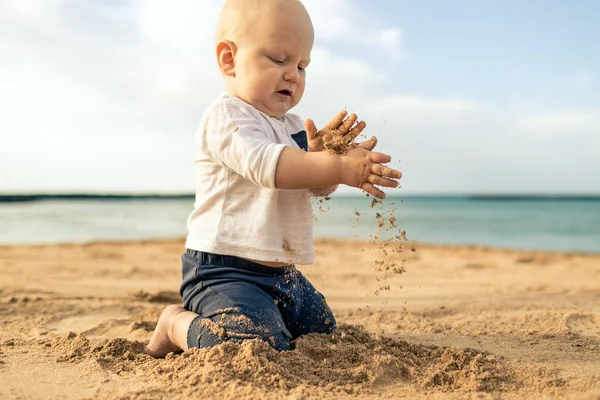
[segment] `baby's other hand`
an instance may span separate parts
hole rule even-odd
[[[305,120],[305,128],[307,132],[309,152],[317,152],[325,150],[329,150],[339,154],[345,153],[349,145],[351,145],[356,137],[363,131],[366,126],[365,121],[360,121],[356,123],[358,118],[356,114],[352,114],[346,119],[347,111],[340,111],[323,129],[317,130],[314,122],[310,119]],[[374,137],[364,142],[360,143],[360,146],[368,150],[372,150],[377,143],[377,139]]]

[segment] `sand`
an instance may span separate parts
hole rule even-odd
[[[325,295],[338,319],[338,328],[333,335],[310,335],[297,340],[293,351],[278,353],[258,340],[239,345],[228,343],[207,350],[194,350],[157,360],[143,354],[143,345],[149,338],[160,313],[166,305],[177,302],[183,240],[168,241],[0,247],[0,399],[78,399],[231,398],[242,399],[279,398],[297,399],[318,398],[504,399],[545,398],[600,399],[600,255],[498,250],[479,247],[453,247],[416,245],[414,250],[385,251],[373,243],[337,240],[317,240],[317,264],[300,268]],[[382,276],[382,259],[402,269]]]

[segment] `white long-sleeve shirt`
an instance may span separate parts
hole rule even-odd
[[[275,171],[279,156],[286,146],[299,147],[292,135],[305,136],[302,120],[295,114],[286,114],[280,119],[270,117],[236,97],[228,94],[223,94],[208,108],[203,116],[195,138],[196,198],[193,211],[188,218],[188,234],[185,246],[190,249],[263,261],[311,264],[314,260],[313,229],[313,212],[310,200],[311,194],[309,189],[292,190],[276,189],[275,184]]]

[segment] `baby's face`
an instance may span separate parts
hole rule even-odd
[[[279,118],[300,102],[305,88],[305,69],[309,64],[313,41],[313,30],[309,20],[302,18],[295,18],[291,15],[281,15],[276,18],[264,18],[238,46],[235,58],[235,75],[232,86],[235,95],[256,108],[272,117]]]

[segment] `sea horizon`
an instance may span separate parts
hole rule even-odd
[[[185,192],[160,193],[154,192],[120,192],[64,191],[54,192],[32,191],[30,192],[0,192],[0,203],[11,202],[24,202],[50,200],[124,200],[147,199],[165,200],[182,199],[191,199],[195,198],[195,193]],[[479,192],[445,193],[414,193],[388,194],[387,199],[397,199],[402,198],[421,199],[494,200],[507,201],[530,200],[600,200],[600,192],[575,192],[571,193],[549,192]],[[361,193],[336,193],[331,197],[352,198],[366,195]]]
[[[312,199],[315,218],[315,237],[349,239],[391,239],[405,229],[409,241],[424,244],[485,246],[495,248],[571,252],[600,253],[600,194],[533,194],[529,193],[473,194],[394,194],[372,208],[372,199],[360,193],[338,193],[327,200],[320,198]],[[0,245],[44,244],[165,239],[185,237],[187,233],[186,220],[193,208],[194,194],[155,194],[41,193],[14,195],[0,194]],[[378,213],[387,217],[394,216],[397,225],[381,232],[378,228]]]

